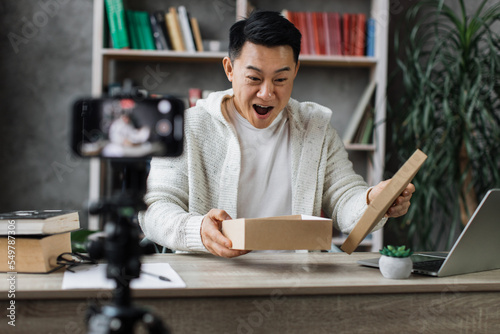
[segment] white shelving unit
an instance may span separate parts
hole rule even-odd
[[[376,106],[374,139],[373,144],[368,145],[352,144],[345,146],[350,151],[366,152],[367,173],[366,178],[368,183],[372,185],[376,184],[382,180],[384,168],[386,127],[385,125],[386,113],[387,58],[389,19],[389,0],[366,0],[370,5],[371,9],[369,15],[376,20],[375,47],[375,57],[367,57],[305,55],[300,57],[301,66],[315,66],[353,68],[365,68],[369,73],[369,79],[376,82],[375,102]],[[117,61],[140,62],[194,62],[198,63],[209,62],[219,62],[228,54],[224,52],[189,52],[136,50],[122,50],[106,48],[104,44],[105,13],[104,6],[104,0],[94,0],[93,44],[92,83],[92,94],[99,97],[110,80],[110,74],[113,63]],[[90,166],[89,200],[96,200],[102,195],[104,186],[103,165],[99,160],[92,160]],[[365,240],[364,245],[376,252],[382,245],[382,231],[374,232],[371,240]],[[246,17],[247,0],[235,0],[236,18]],[[94,229],[100,228],[98,218],[92,217],[89,220],[89,228]],[[308,10],[308,2],[304,1],[304,11]],[[342,239],[335,238],[336,243],[341,243]],[[287,6],[285,1],[282,6]]]

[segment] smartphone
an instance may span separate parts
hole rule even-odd
[[[127,98],[113,98],[85,98],[77,100],[74,104],[72,112],[72,134],[71,145],[74,152],[79,156],[89,158],[94,157],[116,159],[142,159],[155,156],[170,157],[180,156],[183,150],[184,126],[184,103],[175,97],[157,98],[143,98],[139,99]]]

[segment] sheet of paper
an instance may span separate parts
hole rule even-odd
[[[153,289],[176,288],[185,288],[186,284],[177,273],[168,263],[143,263],[140,270],[150,274],[143,274],[142,272],[140,277],[132,280],[130,285],[132,289]],[[62,285],[62,289],[115,289],[115,281],[106,277],[106,264],[99,264],[97,265],[83,265],[73,268],[74,272],[65,271]],[[167,277],[170,281],[161,280],[158,276]]]

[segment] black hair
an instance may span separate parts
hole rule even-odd
[[[232,62],[239,57],[244,43],[248,41],[254,44],[261,45],[268,47],[280,46],[284,46],[288,45],[292,48],[295,62],[297,63],[300,51],[301,39],[301,33],[293,24],[278,12],[270,11],[253,11],[247,19],[240,20],[233,24],[230,29],[229,44],[229,56]]]

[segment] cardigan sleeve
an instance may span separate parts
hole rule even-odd
[[[188,212],[189,190],[186,163],[186,156],[184,153],[181,157],[175,158],[153,158],[151,162],[151,169],[148,178],[148,191],[144,198],[148,208],[145,212],[141,212],[139,216],[139,221],[142,229],[146,237],[150,240],[174,250],[197,251],[208,252],[201,240],[200,228],[204,216],[198,213]]]
[[[325,178],[323,196],[323,209],[328,216],[332,217],[335,227],[344,233],[350,233],[365,211],[367,207],[366,195],[367,197],[368,186],[361,176],[354,171],[352,162],[348,158],[348,154],[344,147],[343,143],[337,132],[331,127],[327,133],[325,145],[327,157],[327,163],[325,171]],[[374,230],[381,228],[388,219],[384,218],[377,225]]]

